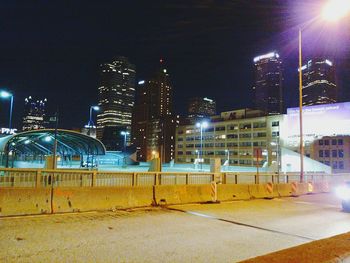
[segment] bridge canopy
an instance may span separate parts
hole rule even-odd
[[[11,135],[0,137],[0,152],[5,153],[10,151],[14,151],[18,154],[38,154],[49,155],[53,153],[55,141],[55,136],[57,143],[57,154],[76,155],[104,155],[106,151],[105,147],[101,141],[86,135],[74,131],[58,129],[56,133],[54,129],[43,129],[39,130],[27,131]]]

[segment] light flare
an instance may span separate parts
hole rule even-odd
[[[348,0],[331,0],[324,6],[322,14],[323,18],[327,20],[328,21],[334,22],[344,17],[350,13],[350,1]]]

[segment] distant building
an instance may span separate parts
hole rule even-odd
[[[119,57],[110,63],[105,63],[100,65],[100,81],[98,99],[98,104],[100,109],[97,115],[97,138],[101,140],[106,146],[108,150],[121,150],[120,145],[122,144],[116,135],[114,134],[120,130],[131,131],[132,114],[135,100],[135,75],[136,73],[135,66],[129,62],[127,58],[123,57]],[[127,138],[128,144],[130,141],[130,137]]]
[[[24,113],[23,120],[23,125],[22,130],[24,131],[41,129],[45,129],[47,124],[46,117],[46,104],[47,100],[46,98],[39,100],[40,99],[35,100],[30,96],[26,98],[25,99]]]
[[[189,100],[188,109],[188,114],[187,118],[190,123],[194,123],[203,119],[207,118],[216,114],[216,103],[214,100],[204,97],[206,98],[198,97],[194,97],[196,98],[192,98]]]
[[[156,156],[159,156],[163,162],[168,162],[175,158],[175,130],[178,123],[178,117],[174,116],[172,110],[172,89],[166,69],[162,69],[156,73],[154,77],[146,81],[139,81],[139,85],[137,90],[136,101],[133,117],[132,142],[138,151],[137,157],[139,161],[146,161],[151,159]]]
[[[278,163],[280,142],[280,126],[284,119],[284,115],[267,116],[263,111],[247,109],[240,109],[227,112],[223,112],[219,115],[211,117],[208,121],[208,127],[203,129],[202,144],[201,143],[201,134],[200,129],[195,125],[182,125],[177,128],[176,137],[176,162],[181,163],[193,163],[199,159],[203,159],[204,163],[209,164],[211,158],[220,158],[223,162],[226,160],[228,164],[238,166],[250,166],[254,167],[258,166],[262,167],[266,162],[269,166],[273,163]],[[258,149],[263,157],[257,160],[255,153]],[[201,147],[203,152],[202,158],[200,158],[200,151]]]
[[[350,136],[332,136],[328,137],[324,137],[313,142],[313,149],[311,158],[316,160],[329,166],[332,168],[332,172],[339,173],[350,172]]]
[[[254,58],[255,72],[255,86],[253,87],[255,108],[263,111],[270,115],[279,114],[283,112],[282,85],[283,78],[282,75],[282,60],[277,52],[272,52],[267,54],[261,55]]]
[[[337,88],[335,80],[335,68],[333,64],[329,59],[323,58],[315,58],[310,60],[302,67],[303,89],[303,105],[308,106],[322,104],[326,104],[333,103],[337,102]]]

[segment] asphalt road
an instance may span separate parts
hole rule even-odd
[[[161,208],[136,209],[127,211],[101,212],[4,218],[0,219],[0,262],[189,262],[234,262],[323,238],[350,231],[350,214],[342,212],[339,201],[331,193],[299,197],[268,200],[239,201],[229,203],[181,205]]]

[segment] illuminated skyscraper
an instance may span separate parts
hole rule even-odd
[[[136,102],[133,118],[132,140],[138,151],[138,160],[142,161],[146,161],[156,156],[160,156],[163,162],[168,162],[175,158],[175,130],[178,123],[178,117],[175,117],[172,112],[172,89],[166,69],[157,72],[154,77],[146,81],[140,81],[137,91]]]
[[[46,98],[42,100],[35,100],[30,96],[27,98],[25,98],[25,105],[24,110],[23,125],[22,130],[24,131],[41,129],[45,129],[46,105],[47,100]]]
[[[127,58],[123,57],[119,57],[110,63],[105,63],[100,65],[100,76],[101,74],[98,98],[98,103],[100,110],[97,116],[97,138],[101,140],[105,143],[107,149],[115,150],[120,147],[117,146],[123,144],[118,142],[123,138],[118,139],[120,130],[125,130],[130,131],[131,129],[132,113],[134,105],[135,95],[135,75],[136,73],[135,66],[129,62]]]
[[[283,79],[282,74],[282,60],[277,52],[272,52],[254,58],[255,72],[255,86],[253,87],[254,95],[254,100],[255,108],[265,111],[266,113],[270,115],[282,113],[283,109],[282,88],[282,83]]]
[[[337,102],[337,87],[335,81],[335,68],[333,64],[329,59],[323,58],[315,58],[310,60],[302,67],[303,85],[303,105],[309,105],[326,104],[333,103]]]
[[[216,103],[214,100],[204,97],[206,98],[198,97],[194,97],[189,100],[188,109],[188,114],[187,118],[190,123],[194,123],[202,119],[207,118],[216,114]]]

